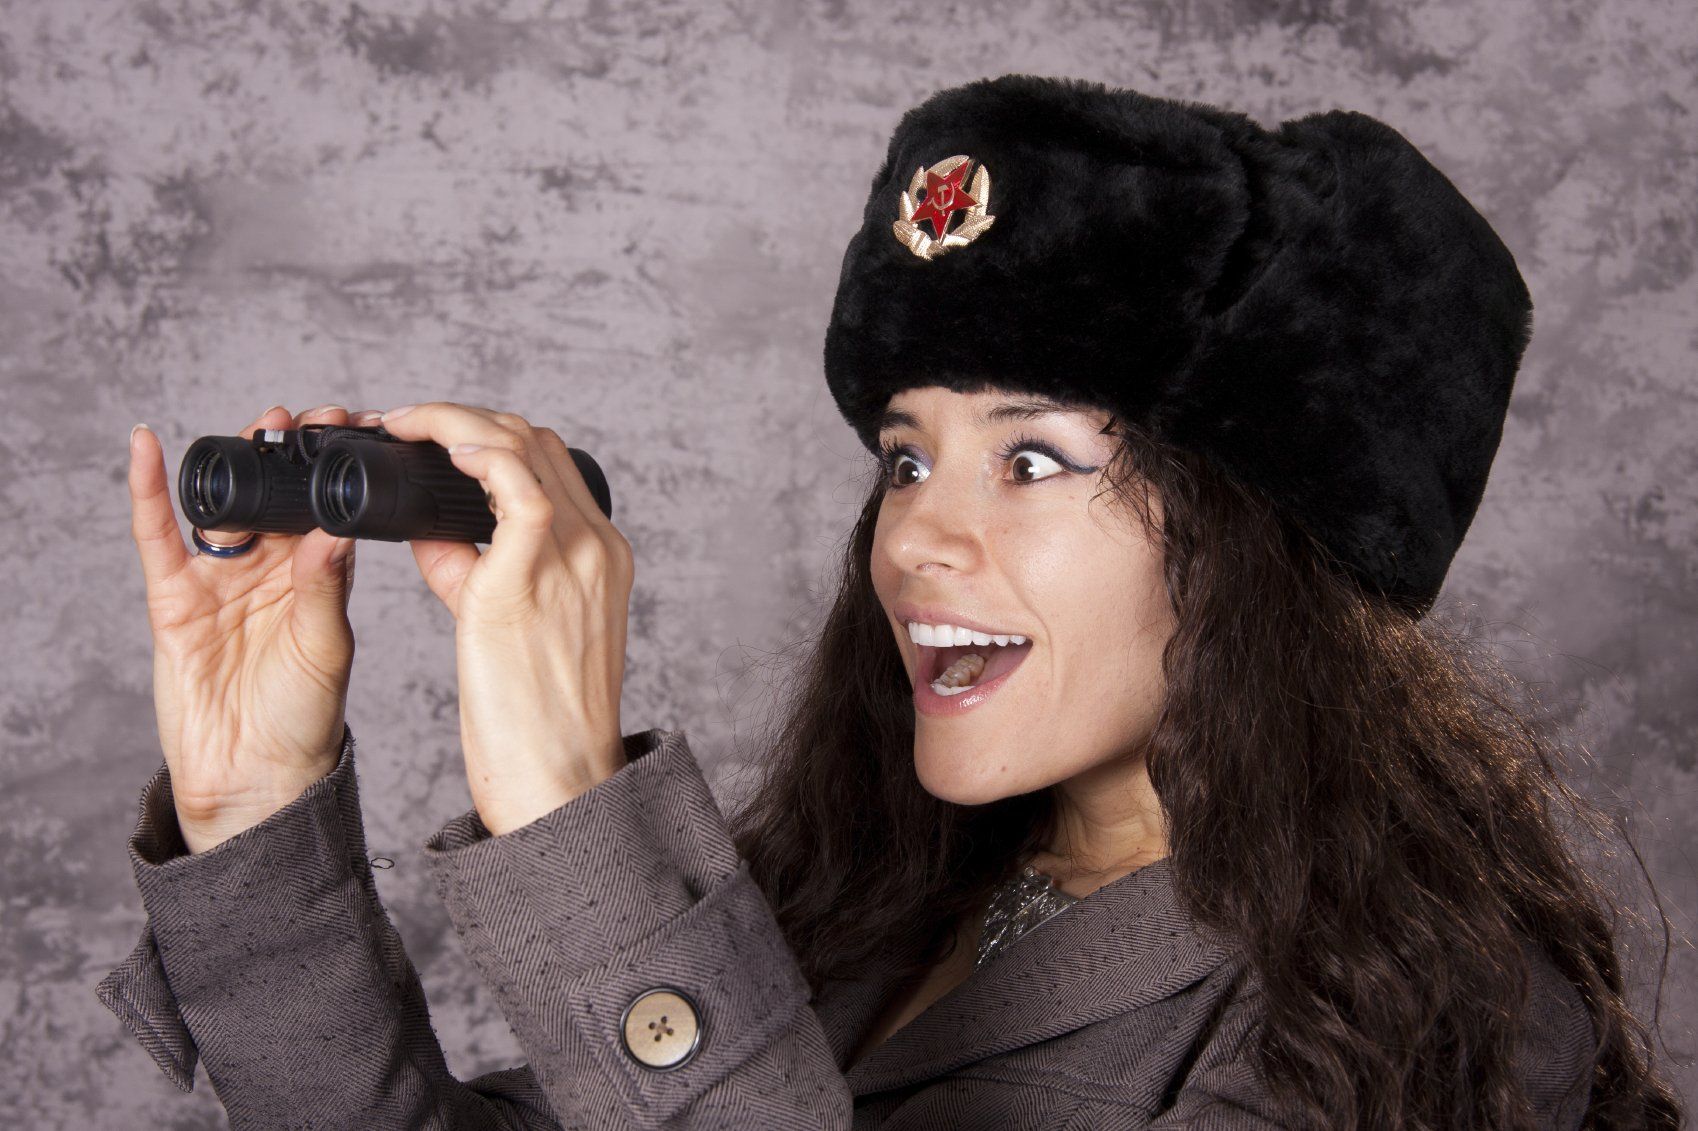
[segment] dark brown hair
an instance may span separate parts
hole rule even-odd
[[[1586,1128],[1677,1128],[1683,1115],[1673,1090],[1655,1075],[1648,1031],[1627,1007],[1613,924],[1622,917],[1609,892],[1571,853],[1559,820],[1568,815],[1600,839],[1612,832],[1606,817],[1565,783],[1562,750],[1487,646],[1432,615],[1419,620],[1355,585],[1322,547],[1261,493],[1131,425],[1110,421],[1120,441],[1102,491],[1135,515],[1164,555],[1166,586],[1178,626],[1162,657],[1168,687],[1145,757],[1168,824],[1175,886],[1193,919],[1238,941],[1262,984],[1266,1012],[1256,1051],[1258,1068],[1294,1120],[1331,1128],[1531,1127],[1512,1063],[1529,977],[1521,946],[1540,947],[1584,999],[1598,1044]],[[736,839],[812,986],[855,974],[880,953],[895,958],[899,977],[915,976],[949,954],[961,918],[981,912],[992,890],[1055,831],[1052,789],[966,807],[927,794],[915,775],[910,681],[870,577],[870,552],[886,480],[877,473],[846,547],[838,592],[811,649],[785,681],[789,701],[758,741],[763,776],[733,820]]]

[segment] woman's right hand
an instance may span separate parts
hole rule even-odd
[[[353,540],[333,536],[318,528],[303,535],[260,534],[257,546],[239,557],[191,555],[180,533],[159,440],[148,428],[136,428],[130,440],[129,480],[133,535],[142,563],[154,650],[154,695],[159,733],[181,830],[190,852],[202,852],[282,809],[336,766],[340,753],[354,642],[346,610],[354,570]],[[281,406],[270,409],[240,434],[251,439],[258,429],[296,429],[303,423],[348,424],[347,410],[334,406],[293,417]],[[216,530],[207,540],[232,545],[245,536]]]

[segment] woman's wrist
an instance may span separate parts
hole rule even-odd
[[[532,823],[580,796],[617,773],[627,763],[622,736],[618,737],[592,756],[572,759],[562,767],[545,772],[517,773],[509,766],[485,771],[469,767],[468,780],[478,817],[495,837]]]
[[[271,783],[264,788],[250,791],[239,800],[231,800],[215,805],[196,805],[174,798],[174,807],[180,832],[190,852],[196,854],[206,851],[238,834],[263,822],[301,797],[307,789],[333,771],[337,763],[333,760],[320,770],[310,771],[295,781]]]
[[[239,811],[228,810],[211,817],[188,818],[180,809],[177,814],[179,829],[190,854],[197,854],[207,851],[240,833],[261,823],[299,797],[300,793],[270,805],[259,805]]]

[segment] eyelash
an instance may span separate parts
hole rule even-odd
[[[1055,461],[1062,468],[1064,473],[1075,473],[1078,469],[1053,446],[1042,440],[1022,434],[1011,438],[997,453],[1004,464],[1025,449],[1035,451]],[[914,455],[912,447],[888,441],[881,444],[881,466],[887,490],[899,491],[907,488],[894,485],[895,462],[898,458],[905,456],[912,459]],[[1030,487],[1062,477],[1058,475],[1015,485],[1019,487]]]

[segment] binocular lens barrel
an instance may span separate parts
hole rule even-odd
[[[214,449],[208,451],[194,471],[193,490],[198,505],[208,511],[217,511],[228,505],[230,494],[230,473],[228,465],[221,453]]]
[[[321,501],[323,509],[340,523],[351,523],[362,508],[366,492],[366,479],[359,460],[344,450],[327,457],[329,465],[324,475],[324,491]]]
[[[480,482],[456,468],[446,449],[432,441],[404,441],[379,429],[310,424],[299,430],[264,430],[253,437],[205,436],[192,443],[179,469],[178,496],[186,519],[202,530],[301,534],[318,527],[338,536],[393,541],[428,539],[489,543],[497,523]],[[611,519],[611,494],[600,467],[585,451],[568,450],[602,512]]]

